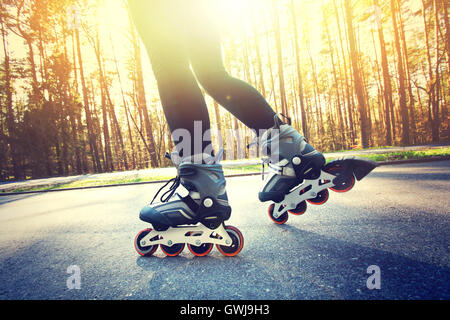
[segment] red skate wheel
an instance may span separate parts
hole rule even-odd
[[[179,255],[183,250],[185,246],[185,244],[183,243],[179,243],[171,246],[162,245],[161,243],[160,247],[161,249],[166,255],[167,256],[174,257]]]
[[[327,189],[323,189],[325,190],[320,191],[315,198],[305,200],[312,204],[317,205],[321,205],[325,203],[328,199],[329,197],[329,193]]]
[[[235,256],[242,250],[244,243],[244,239],[242,233],[236,228],[232,226],[226,226],[225,228],[228,234],[231,238],[232,239],[232,243],[228,246],[224,245],[216,245],[218,250],[225,256],[226,256],[230,257]]]
[[[199,246],[191,245],[192,244],[187,244],[189,251],[194,255],[199,257],[206,256],[212,250],[213,246],[213,244],[211,243],[204,243]]]
[[[352,175],[343,180],[340,185],[337,185],[329,188],[332,190],[341,193],[346,192],[352,189],[355,183],[355,178],[352,173]],[[338,166],[333,166],[327,169],[326,171],[331,174],[338,176],[342,173],[343,169],[342,167],[337,165]]]
[[[146,246],[141,245],[141,241],[146,235],[152,231],[152,230],[153,229],[149,228],[139,232],[136,236],[134,240],[134,246],[139,255],[144,256],[151,256],[157,249],[158,245],[152,245]]]
[[[271,220],[277,224],[281,225],[287,222],[288,218],[288,212],[283,213],[282,215],[277,218],[274,217],[274,208],[275,204],[272,203],[269,207],[268,210],[269,218],[270,216]]]
[[[298,204],[297,204],[296,208],[287,211],[290,213],[294,215],[301,215],[305,213],[307,208],[307,206],[306,201],[303,201]]]

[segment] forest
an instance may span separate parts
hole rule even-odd
[[[211,13],[221,30],[224,62],[229,74],[253,85],[277,111],[290,117],[295,128],[302,132],[312,145],[321,152],[347,149],[449,142],[448,101],[450,97],[450,32],[447,0],[211,0]],[[157,87],[147,55],[128,13],[126,0],[1,0],[0,7],[1,49],[0,54],[0,181],[85,174],[159,167],[170,165],[163,155],[173,147],[159,98]],[[231,130],[237,134],[222,141],[224,145],[243,146],[252,141],[252,134],[236,119],[205,94],[214,133],[213,144],[218,145],[217,132]],[[248,151],[243,150],[237,158],[250,157]]]

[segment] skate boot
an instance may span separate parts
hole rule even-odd
[[[177,177],[170,180],[156,194],[151,204],[144,207],[140,213],[140,219],[152,225],[152,227],[141,231],[135,238],[135,248],[141,256],[151,256],[159,246],[167,256],[176,256],[182,252],[186,243],[191,253],[197,256],[205,256],[212,250],[214,243],[224,256],[235,256],[240,252],[243,246],[243,236],[237,228],[230,226],[225,226],[224,221],[229,219],[231,212],[225,188],[226,184],[222,167],[216,160],[221,156],[213,157],[206,155],[200,155],[201,161],[193,162],[193,157],[181,160],[174,154],[170,155],[166,154],[173,161],[178,173]],[[152,204],[160,191],[172,182],[168,190],[161,196],[160,203]],[[179,188],[179,192],[175,191]]]
[[[328,188],[336,192],[347,192],[355,185],[355,178],[359,181],[376,167],[376,163],[369,160],[353,158],[349,158],[332,161],[325,165],[325,159],[323,155],[312,147],[301,134],[296,131],[290,124],[284,124],[275,115],[275,125],[264,133],[259,140],[262,154],[268,157],[263,160],[263,180],[264,178],[264,165],[268,164],[270,172],[264,181],[262,189],[259,193],[260,202],[273,201],[268,210],[270,218],[277,224],[284,224],[288,219],[288,213],[299,215],[305,213],[308,203],[316,205],[324,204],[328,199],[329,195]]]

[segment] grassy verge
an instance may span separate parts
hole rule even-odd
[[[148,174],[137,177],[109,178],[110,179],[88,179],[66,183],[53,185],[41,186],[26,188],[20,188],[13,190],[8,190],[8,192],[41,191],[64,189],[89,187],[109,185],[115,185],[135,183],[141,183],[153,181],[165,181],[171,179],[175,176],[175,169],[163,173],[157,169]],[[384,153],[364,154],[357,155],[358,157],[365,158],[378,162],[419,159],[424,159],[441,156],[450,156],[450,147],[441,147],[417,151],[389,152]],[[254,173],[257,173],[261,171],[261,165],[243,165],[230,168],[224,168],[224,172],[226,176]],[[331,161],[336,158],[327,157],[327,161]]]
[[[138,183],[142,183],[154,181],[166,181],[174,178],[176,173],[174,169],[172,174],[150,174],[137,177],[114,178],[104,179],[88,179],[66,183],[24,188],[19,188],[12,190],[7,191],[9,192],[18,192],[43,191],[90,187],[101,186],[116,185]],[[231,168],[224,168],[225,175],[236,175],[250,173],[254,173],[260,171],[261,167],[260,165],[249,165],[247,166],[238,166]],[[4,193],[1,189],[0,193]]]
[[[358,157],[365,158],[378,162],[404,160],[422,159],[435,157],[442,156],[450,156],[450,147],[442,147],[440,148],[436,148],[424,150],[416,151],[389,152],[376,154],[364,154],[358,155]]]

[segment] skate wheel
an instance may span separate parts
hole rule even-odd
[[[244,242],[244,239],[242,233],[236,228],[232,226],[226,226],[225,228],[229,236],[231,237],[232,241],[231,245],[227,246],[223,245],[216,245],[218,250],[225,256],[226,256],[230,257],[235,256],[242,250]]]
[[[294,215],[301,215],[305,213],[307,208],[307,206],[306,201],[303,201],[298,204],[297,204],[296,208],[287,211],[290,213]]]
[[[213,246],[213,244],[211,243],[205,243],[198,246],[197,246],[189,244],[187,245],[190,252],[194,255],[199,257],[206,256],[212,250]]]
[[[315,198],[305,200],[312,204],[317,205],[321,205],[325,203],[328,199],[329,197],[329,193],[327,189],[323,189],[325,190],[320,191]]]
[[[343,181],[340,185],[336,185],[329,188],[335,192],[337,192],[341,193],[346,192],[352,189],[355,183],[355,178],[352,173],[352,175],[343,180]],[[342,167],[337,165],[338,166],[333,166],[325,170],[327,172],[334,175],[339,175],[341,174],[343,169]]]
[[[183,243],[179,243],[171,246],[162,245],[161,243],[160,247],[161,249],[166,255],[167,256],[174,257],[179,255],[183,250],[185,246],[185,244]]]
[[[271,204],[268,209],[268,213],[271,220],[277,224],[281,225],[287,222],[288,218],[288,212],[283,213],[282,215],[277,218],[274,217],[274,204]]]
[[[149,228],[139,232],[136,236],[134,240],[134,246],[139,255],[144,256],[151,256],[157,249],[158,245],[156,245],[142,246],[140,243],[143,238],[150,232],[153,230]]]

